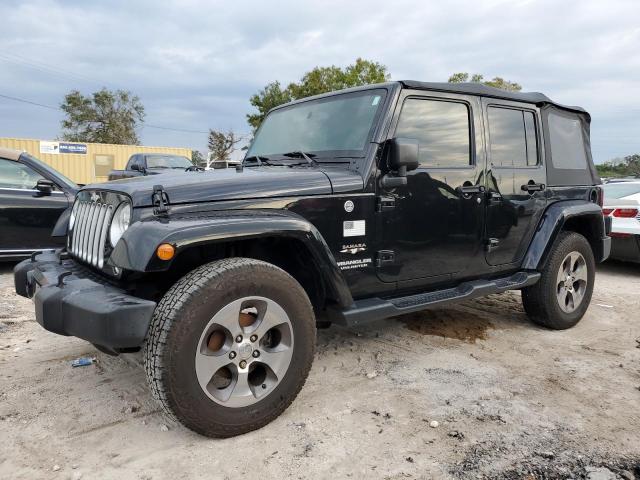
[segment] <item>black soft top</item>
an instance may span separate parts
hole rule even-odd
[[[470,82],[464,83],[424,82],[409,80],[403,80],[399,82],[406,88],[437,91],[475,95],[487,97],[531,103],[538,106],[551,105],[562,109],[582,113],[589,115],[585,110],[580,107],[563,105],[555,102],[545,95],[537,92],[514,92],[487,86],[483,84]]]

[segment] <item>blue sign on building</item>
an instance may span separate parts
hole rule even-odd
[[[72,143],[64,142],[59,142],[59,153],[64,154],[62,153],[81,154],[87,154],[87,144]]]

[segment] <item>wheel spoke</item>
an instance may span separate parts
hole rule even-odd
[[[195,365],[198,382],[209,398],[219,404],[232,408],[240,408],[254,404],[265,396],[270,394],[285,376],[292,360],[294,341],[291,322],[285,310],[273,300],[258,296],[247,296],[231,302],[217,312],[203,329],[195,356]],[[243,312],[256,317],[254,322],[246,322],[247,318],[241,318]],[[224,342],[218,337],[224,332]],[[216,332],[217,338],[211,337]]]
[[[242,332],[239,322],[239,318],[241,305],[241,301],[236,301],[227,305],[217,313],[216,313],[211,322],[212,323],[220,325],[224,327],[234,336]]]
[[[196,375],[201,386],[206,390],[209,383],[217,371],[221,368],[230,364],[231,362],[226,354],[216,355],[206,355],[202,353],[197,353],[195,361]]]
[[[248,377],[248,369],[239,370],[237,374],[236,380],[234,384],[232,393],[232,397],[240,397],[253,396],[253,394],[249,384]]]
[[[288,317],[282,308],[277,304],[275,302],[267,301],[266,309],[258,320],[257,325],[248,332],[248,333],[257,335],[260,340],[270,329],[288,322],[287,321]]]
[[[565,310],[567,305],[567,298],[569,294],[568,290],[563,285],[559,287],[558,295],[557,293],[559,303],[562,309]]]
[[[565,307],[569,312],[574,310],[575,308],[575,304],[574,293],[569,291],[567,291],[567,296],[565,302],[566,307]]]
[[[575,281],[587,282],[588,280],[588,274],[587,267],[585,263],[579,262],[576,269],[574,270],[573,275]]]
[[[556,279],[556,286],[558,302],[561,309],[566,313],[571,313],[581,304],[588,286],[588,267],[584,257],[580,252],[571,251],[564,259],[559,268]]]
[[[237,407],[244,406],[251,403],[255,398],[254,392],[249,382],[249,373],[247,368],[243,370],[239,370],[234,374],[235,378],[231,386],[227,387],[229,391],[223,404],[230,407]]]
[[[581,254],[577,252],[573,252],[570,254],[571,262],[571,269],[570,273],[571,273],[575,272],[578,268],[585,265],[585,264],[584,260]]]
[[[268,350],[262,350],[259,358],[259,362],[266,364],[276,376],[278,380],[281,380],[286,372],[289,366],[292,354],[292,349],[286,345],[286,347],[282,346],[281,348]]]

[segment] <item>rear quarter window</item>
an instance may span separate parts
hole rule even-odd
[[[579,120],[575,118],[570,118],[551,112],[548,116],[548,123],[553,165],[555,169],[582,170],[587,168],[587,159],[585,150],[581,124]]]

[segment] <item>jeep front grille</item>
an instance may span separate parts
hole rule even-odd
[[[102,269],[104,265],[104,259],[105,245],[111,218],[113,214],[113,205],[94,200],[84,201],[78,200],[78,204],[74,207],[76,209],[73,229],[70,233],[70,253],[77,258],[98,268]]]

